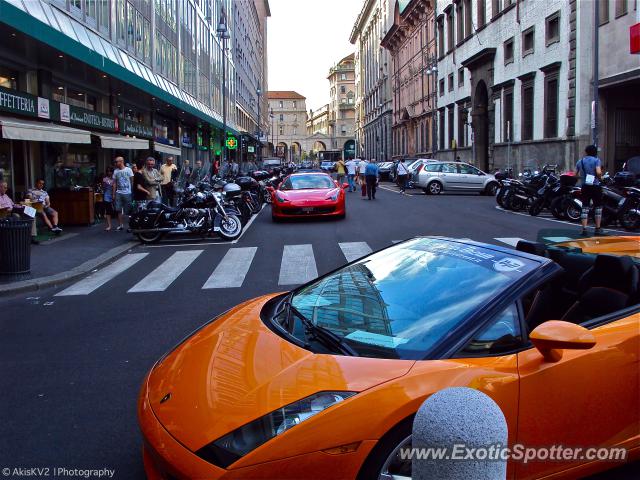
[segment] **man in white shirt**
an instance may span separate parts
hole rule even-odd
[[[356,172],[358,165],[357,159],[351,159],[347,161],[345,166],[347,171],[347,175],[349,186],[349,192],[356,190],[355,184],[355,180]]]
[[[401,158],[397,166],[397,181],[400,188],[400,193],[403,194],[405,193],[406,185],[409,172],[407,167],[404,162],[405,162],[403,158]]]
[[[174,163],[174,156],[167,156],[165,164],[161,166],[160,171],[162,178],[161,186],[164,199],[165,203],[171,206],[173,205],[174,193],[174,181],[175,172],[177,172],[177,167]]]
[[[361,197],[364,198],[366,197],[366,187],[365,170],[368,163],[366,159],[362,159],[358,164],[357,169],[357,177],[361,187]]]

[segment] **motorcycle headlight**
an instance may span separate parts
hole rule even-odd
[[[196,454],[203,459],[215,465],[225,468],[264,443],[291,428],[332,406],[353,396],[358,392],[342,391],[322,391],[278,409],[239,428],[198,450]]]

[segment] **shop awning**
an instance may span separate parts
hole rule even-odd
[[[102,148],[107,148],[127,150],[144,150],[149,149],[149,140],[134,138],[120,135],[97,133],[92,133],[98,137],[99,137]]]
[[[87,144],[91,143],[90,132],[46,122],[31,121],[4,117],[0,117],[0,125],[2,129],[2,137],[6,139],[50,142]]]
[[[172,155],[177,156],[181,155],[181,149],[176,147],[174,147],[160,143],[154,142],[154,150],[158,152],[164,153]]]

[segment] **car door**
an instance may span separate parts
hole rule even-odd
[[[483,187],[485,176],[483,172],[472,166],[467,164],[459,164],[460,172],[460,178],[464,189],[468,190],[477,191],[481,191]]]
[[[462,188],[462,184],[460,180],[460,176],[457,164],[451,163],[443,163],[441,168],[440,179],[442,182],[445,190],[459,190]]]
[[[518,369],[520,377],[520,392],[517,443],[527,447],[559,445],[582,448],[612,446],[631,448],[640,446],[639,424],[640,420],[639,356],[640,352],[639,321],[640,317],[637,313],[590,329],[597,343],[588,350],[562,350],[562,357],[554,362],[545,360],[535,347],[518,353]],[[518,479],[531,479],[545,476],[579,466],[589,468],[586,460],[566,460],[560,461],[516,462],[516,475]],[[570,476],[581,476],[575,470]],[[582,326],[588,327],[592,321]],[[580,474],[589,473],[581,470]]]

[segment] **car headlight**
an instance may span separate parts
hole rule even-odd
[[[287,199],[282,196],[277,191],[275,195],[279,203],[284,203],[288,201]]]
[[[331,195],[326,198],[330,200],[332,201],[336,201],[337,200],[339,195],[339,191],[336,191]]]
[[[198,450],[196,454],[203,459],[215,465],[225,468],[269,440],[281,434],[326,409],[355,395],[358,392],[342,391],[322,391],[276,410],[233,431]]]

